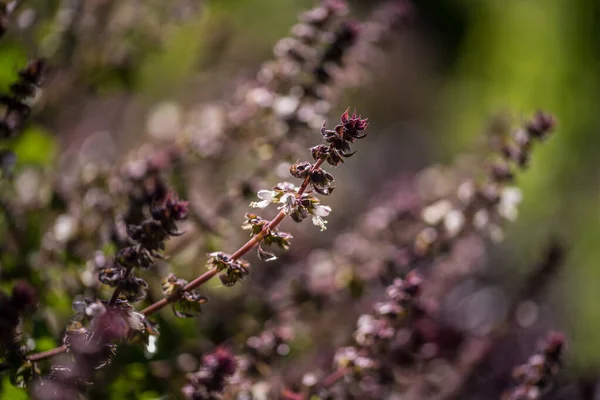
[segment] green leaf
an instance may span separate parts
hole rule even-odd
[[[51,165],[55,158],[57,153],[57,147],[54,136],[39,127],[31,126],[26,129],[15,141],[12,147],[17,156],[17,162],[19,165],[28,164],[43,166],[47,166]]]
[[[2,383],[2,399],[19,400],[25,400],[30,399],[26,391],[26,390],[13,386],[10,382],[9,378],[5,377]]]
[[[154,391],[145,391],[140,395],[139,400],[157,400],[168,399],[168,397],[166,396],[161,396],[158,392]]]
[[[6,45],[6,42],[0,52],[0,90],[7,91],[10,85],[18,79],[18,71],[24,67],[28,62],[27,58],[22,49],[15,45]]]

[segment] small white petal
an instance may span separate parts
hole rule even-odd
[[[291,193],[287,193],[282,196],[279,202],[283,205],[277,209],[279,209],[283,210],[287,215],[291,214],[294,210],[296,202],[296,197],[295,195]]]
[[[312,211],[311,209],[311,213],[316,216],[321,217],[326,217],[329,215],[331,211],[331,207],[328,206],[316,205]]]
[[[289,204],[295,201],[295,194],[291,193],[285,193],[281,198],[279,202],[283,204]]]
[[[259,190],[257,194],[258,197],[262,200],[268,201],[272,202],[276,194],[274,191],[270,190]]]
[[[249,206],[252,208],[266,208],[270,203],[271,205],[271,201],[265,200],[261,200],[263,201],[255,202],[251,202]]]
[[[327,221],[323,220],[320,216],[313,216],[312,219],[313,224],[316,226],[320,227],[321,231],[323,231],[327,229],[326,227]]]
[[[245,230],[248,230],[253,228],[252,224],[245,222],[245,223],[241,225],[241,228]]]

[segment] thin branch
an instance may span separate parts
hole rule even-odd
[[[47,358],[66,352],[68,349],[67,345],[62,345],[62,346],[43,352],[38,353],[30,355],[27,358],[28,360],[33,362],[41,360]]]
[[[133,266],[128,266],[123,277],[119,282],[115,288],[115,289],[109,302],[109,306],[113,306],[115,305],[120,293],[122,290],[125,282],[129,276],[133,268]]]

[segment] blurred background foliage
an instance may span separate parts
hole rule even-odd
[[[525,195],[518,221],[506,230],[506,240],[494,253],[500,261],[502,280],[508,290],[536,260],[549,237],[563,241],[568,246],[568,259],[546,297],[552,308],[552,326],[568,333],[570,374],[595,377],[600,363],[600,262],[600,115],[595,108],[600,104],[600,2],[593,0],[414,0],[416,18],[410,28],[398,35],[387,49],[385,62],[368,85],[346,92],[335,113],[351,104],[371,119],[372,138],[340,174],[338,197],[375,194],[389,178],[436,163],[448,164],[460,154],[481,150],[490,117],[507,115],[518,121],[539,108],[555,114],[559,132],[537,153],[528,172],[518,179]],[[165,0],[50,1],[26,0],[12,20],[12,26],[0,47],[0,88],[6,88],[32,55],[48,56],[50,73],[34,109],[33,124],[10,145],[18,155],[18,173],[53,170],[75,158],[87,139],[98,133],[110,136],[113,144],[100,149],[111,163],[150,138],[147,133],[158,132],[156,111],[178,130],[185,107],[229,98],[239,83],[254,76],[261,62],[272,57],[272,44],[287,34],[298,13],[315,4],[308,0]],[[134,346],[123,346],[111,367],[101,371],[107,384],[94,387],[94,398],[127,399],[154,399],[179,390],[181,381],[148,379],[148,368],[160,370],[162,360],[174,359],[183,351],[197,352],[198,342],[215,341],[222,335],[235,338],[239,331],[251,331],[242,319],[229,326],[212,325],[210,312],[195,322],[161,315],[161,335],[155,355]],[[56,332],[70,318],[73,293],[50,290],[42,295],[47,307],[54,310],[54,328],[35,319],[29,322],[37,352],[57,346]],[[207,289],[224,299],[207,304],[223,311],[241,301],[251,310],[253,298],[227,293],[215,284]],[[353,209],[352,200],[344,200],[329,228],[340,231],[358,210]],[[328,239],[295,228],[293,234],[301,240],[300,250],[326,245]],[[353,15],[360,18],[379,2],[351,0]],[[22,391],[4,381],[2,399],[26,398]],[[11,268],[19,264],[3,261],[3,287]],[[205,324],[214,330],[199,339],[198,326]],[[69,261],[65,254],[65,268],[78,268],[79,260]],[[30,249],[36,248],[40,239],[31,232]],[[217,240],[212,247],[235,247]],[[224,182],[209,191],[226,190]],[[194,276],[194,270],[181,272],[187,278]],[[305,343],[294,344],[301,352]]]

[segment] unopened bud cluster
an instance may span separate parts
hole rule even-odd
[[[157,325],[149,321],[144,314],[135,310],[132,304],[145,298],[148,291],[148,283],[132,273],[135,268],[147,268],[155,264],[155,259],[163,258],[160,253],[165,247],[165,241],[172,237],[180,235],[177,224],[187,218],[189,203],[176,198],[163,187],[157,193],[150,205],[149,210],[150,217],[140,223],[127,226],[127,235],[134,244],[120,249],[111,264],[104,260],[98,263],[98,278],[102,283],[115,288],[111,300],[86,299],[73,302],[73,308],[77,313],[67,329],[63,339],[63,346],[71,357],[66,364],[53,364],[51,373],[47,377],[37,380],[32,388],[36,399],[47,400],[58,398],[75,398],[93,379],[96,370],[108,364],[116,353],[117,343],[124,341],[138,341],[148,343],[149,337],[159,335]],[[195,292],[190,290],[173,306],[176,316],[187,316],[190,309],[194,310],[204,299]],[[162,288],[167,292],[175,294],[186,283],[170,276],[167,280],[171,286]]]
[[[128,237],[137,244],[119,250],[112,265],[106,266],[99,270],[99,280],[106,285],[113,287],[121,284],[121,294],[127,301],[136,302],[145,298],[148,286],[144,280],[136,277],[131,273],[133,268],[141,268],[145,269],[153,265],[156,258],[163,258],[159,252],[164,249],[166,240],[173,236],[177,236],[181,234],[177,229],[177,222],[184,220],[187,216],[189,206],[188,202],[178,200],[171,195],[167,195],[164,199],[156,199],[150,210],[151,218],[144,221],[138,225],[131,225],[127,227]]]
[[[180,148],[176,146],[172,146],[167,148],[156,150],[151,156],[133,160],[128,162],[116,173],[112,180],[111,185],[114,191],[127,196],[128,207],[123,217],[126,224],[140,224],[145,218],[144,212],[145,208],[152,205],[155,199],[162,199],[167,195],[168,189],[166,184],[163,179],[162,174],[166,171],[172,169],[182,158],[182,152]]]

